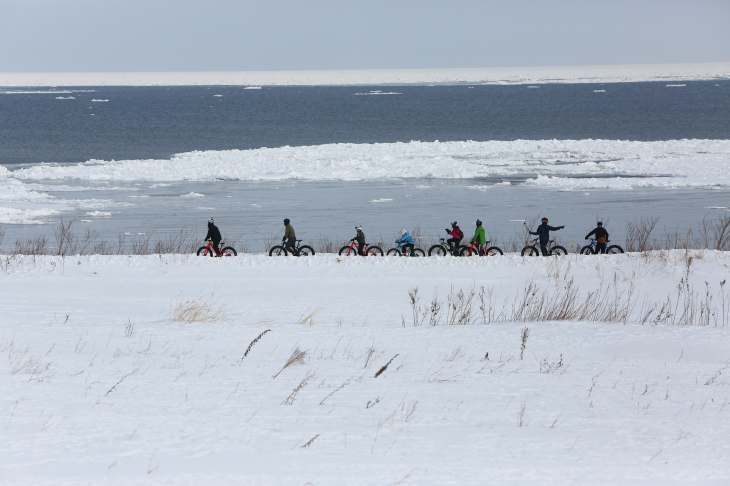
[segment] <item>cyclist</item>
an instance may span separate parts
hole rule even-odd
[[[208,232],[205,241],[212,241],[213,245],[216,255],[220,255],[219,245],[222,239],[220,231],[214,223],[214,218],[213,220],[212,216],[208,222]]]
[[[471,241],[477,244],[478,248],[478,254],[482,256],[482,249],[486,242],[486,238],[485,231],[480,220],[476,220],[476,228],[474,236]]]
[[[606,250],[606,244],[608,240],[609,235],[606,229],[603,228],[603,222],[597,222],[597,227],[588,234],[585,238],[586,240],[595,234],[596,240],[596,253],[600,252],[601,254],[605,254]]]
[[[409,256],[415,256],[414,251],[415,243],[412,237],[408,233],[406,229],[402,229],[400,233],[402,237],[398,239],[394,242],[402,244],[403,252],[405,255],[407,250]]]
[[[358,245],[358,255],[363,256],[363,253],[365,245],[365,236],[362,230],[362,226],[359,225],[355,227],[357,234],[358,235],[349,241],[357,241]]]
[[[284,244],[286,250],[294,255],[296,253],[294,248],[296,241],[296,237],[295,232],[293,228],[290,223],[290,221],[288,218],[284,219],[285,233],[282,239],[282,243]]]
[[[549,242],[549,231],[556,231],[564,228],[564,226],[553,227],[548,225],[548,218],[544,217],[542,220],[542,224],[538,227],[536,232],[530,231],[530,234],[535,235],[539,237],[540,248],[543,256],[548,256],[547,245]]]
[[[458,256],[458,251],[460,243],[464,236],[463,232],[460,229],[456,221],[451,222],[452,230],[444,229],[452,237],[447,240],[448,243],[453,244],[453,249],[452,251],[454,256]]]

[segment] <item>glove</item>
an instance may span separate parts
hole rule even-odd
[[[448,234],[450,232],[449,229],[445,229],[445,230]]]
[[[352,242],[356,239],[354,238],[349,241]]]
[[[564,226],[560,226],[559,229],[563,229],[566,227]]]

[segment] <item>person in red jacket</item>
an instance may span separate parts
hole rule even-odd
[[[451,222],[452,230],[445,229],[451,238],[448,239],[447,242],[453,245],[453,255],[458,257],[460,243],[463,238],[463,233],[458,226],[456,221]]]

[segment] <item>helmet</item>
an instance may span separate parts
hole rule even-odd
[[[542,220],[542,222],[546,223],[548,222],[548,218],[547,217],[543,217]]]
[[[407,230],[406,229],[402,229],[400,233],[401,235],[402,236],[406,234],[407,232]]]
[[[476,223],[477,226],[482,226],[482,222],[479,220],[477,220]]]
[[[214,224],[214,219],[211,217],[208,222],[208,224]]]
[[[362,230],[362,226],[359,225],[354,228],[358,231],[361,231]]]
[[[291,222],[290,221],[287,217],[287,219],[283,219],[285,220],[283,221],[285,225],[287,225]]]
[[[457,226],[457,222],[455,221],[454,221],[450,224],[453,226]]]
[[[597,222],[597,226],[600,227],[604,226],[603,225],[603,223],[601,222]]]

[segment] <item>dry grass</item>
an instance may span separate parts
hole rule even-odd
[[[326,308],[326,305],[320,305],[316,307],[310,306],[301,314],[297,321],[297,324],[302,325],[315,325],[314,319],[320,312]]]
[[[192,323],[230,322],[235,314],[232,314],[227,308],[229,303],[216,298],[215,291],[206,297],[200,295],[191,300],[182,300],[178,298],[170,306],[170,311],[168,316],[168,320],[173,322]]]
[[[274,379],[279,376],[279,374],[289,367],[303,365],[308,352],[300,350],[297,346],[294,350],[289,358],[281,370],[271,378]]]

